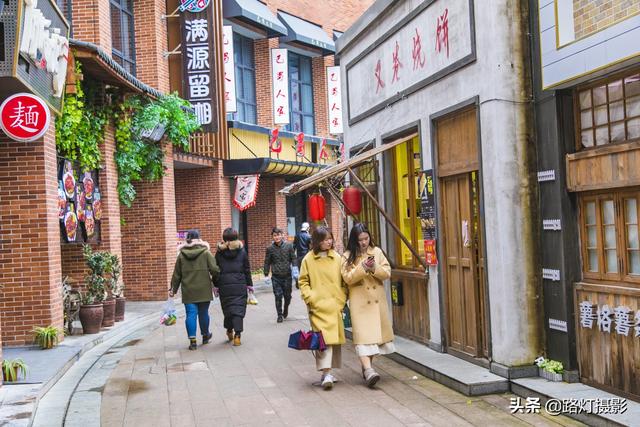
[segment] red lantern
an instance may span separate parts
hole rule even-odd
[[[309,216],[312,221],[322,221],[325,217],[325,199],[319,192],[310,196],[308,200]]]
[[[342,196],[346,209],[348,215],[357,215],[361,212],[362,208],[362,199],[361,192],[358,188],[354,187],[348,187],[344,189]]]

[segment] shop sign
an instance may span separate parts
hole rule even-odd
[[[425,258],[427,265],[435,266],[438,264],[437,260],[436,247],[436,240],[424,240]]]
[[[272,76],[274,120],[274,124],[289,124],[289,93],[288,70],[288,56],[287,49],[279,49],[271,49]]]
[[[346,66],[346,70],[349,123],[354,123],[430,84],[475,60],[475,42],[473,12],[473,0],[438,0],[424,2],[408,15],[390,31],[372,44]]]
[[[419,178],[419,184],[421,203],[420,216],[423,239],[428,240],[434,240],[437,238],[436,215],[436,211],[434,187],[434,180],[433,169],[422,171]]]
[[[183,12],[188,11],[194,13],[201,12],[205,10],[209,6],[210,0],[181,0],[180,11]]]
[[[258,193],[259,179],[259,175],[249,175],[245,176],[236,176],[236,184],[233,204],[238,210],[243,211],[255,205]]]
[[[216,92],[215,57],[215,37],[212,30],[214,21],[213,10],[208,2],[185,3],[185,9],[181,15],[183,75],[183,98],[187,99],[192,104],[199,123],[204,132],[218,132],[218,106]]]
[[[223,26],[223,54],[224,74],[225,108],[227,113],[237,111],[236,86],[235,74],[234,51],[233,31],[231,26]]]
[[[36,140],[44,135],[50,124],[50,114],[49,109],[45,102],[37,96],[26,93],[20,93],[11,96],[4,101],[0,107],[0,126],[6,135],[15,140],[23,142],[28,142]]]
[[[327,77],[327,84],[328,96],[327,94],[329,113],[329,134],[343,134],[342,109],[341,87],[340,66],[333,66],[331,67],[327,67],[326,71]]]
[[[0,22],[5,43],[0,43],[1,53],[7,61],[0,62],[0,82],[5,92],[14,93],[27,90],[43,99],[55,113],[59,113],[62,107],[62,100],[65,87],[69,47],[68,36],[69,26],[53,0],[17,0],[5,5]]]
[[[607,304],[600,306],[593,304],[586,299],[579,304],[580,316],[580,324],[582,328],[591,329],[595,326],[602,332],[611,333],[613,329],[617,334],[627,336],[633,330],[633,337],[640,337],[640,310],[634,313],[630,308],[625,306],[611,307]]]

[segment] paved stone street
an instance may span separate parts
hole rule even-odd
[[[308,326],[299,293],[295,290],[292,314],[284,324],[276,324],[271,293],[259,293],[259,306],[249,306],[242,346],[234,347],[227,343],[221,325],[220,305],[212,306],[214,342],[195,351],[188,351],[182,320],[175,326],[158,328],[141,338],[130,341],[121,349],[104,353],[109,361],[100,365],[100,369],[112,369],[105,385],[81,384],[75,391],[66,414],[65,425],[97,425],[96,408],[97,397],[102,394],[100,412],[102,426],[215,426],[236,425],[383,426],[408,425],[416,426],[507,425],[534,425],[538,426],[579,425],[568,418],[525,414],[511,415],[508,409],[510,394],[469,398],[424,377],[386,358],[376,359],[376,366],[383,377],[377,389],[371,390],[362,385],[358,363],[351,345],[346,345],[343,353],[344,367],[336,373],[340,381],[332,391],[326,392],[311,384],[319,379],[311,353],[291,350],[286,347],[288,333]],[[119,363],[115,364],[114,356],[120,357]]]

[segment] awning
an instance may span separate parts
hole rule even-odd
[[[252,175],[259,174],[263,176],[280,176],[297,177],[308,176],[319,172],[324,166],[319,164],[288,161],[269,158],[255,158],[253,159],[236,159],[223,161],[223,175],[228,177],[244,175]]]
[[[96,78],[110,85],[127,88],[133,91],[145,93],[154,98],[159,98],[163,96],[161,92],[150,86],[144,83],[128,72],[100,47],[92,43],[71,39],[70,44],[76,58],[81,61],[83,68],[83,74]]]
[[[308,178],[284,187],[280,192],[286,195],[293,195],[299,192],[314,186],[340,173],[346,173],[350,169],[368,161],[374,156],[392,148],[416,137],[416,132],[410,135],[367,151],[353,157],[344,162],[333,165]]]
[[[324,55],[334,54],[336,50],[334,42],[321,27],[315,24],[284,12],[278,10],[278,16],[287,28],[289,34],[285,37],[281,37],[280,41],[285,43],[292,42],[298,43],[312,47],[321,49]]]
[[[345,33],[340,31],[334,30],[333,31],[333,38],[334,42],[344,34]]]
[[[265,4],[257,0],[223,0],[223,16],[227,19],[234,18],[248,23],[266,30],[269,37],[276,36],[286,36],[288,33],[286,28],[270,10]]]

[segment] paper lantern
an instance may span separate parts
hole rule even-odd
[[[362,208],[362,197],[361,192],[358,188],[354,187],[348,187],[343,190],[342,198],[346,208],[348,215],[357,215],[361,212]]]
[[[308,200],[309,216],[312,221],[322,221],[325,217],[325,199],[321,194],[317,193],[310,196]]]

